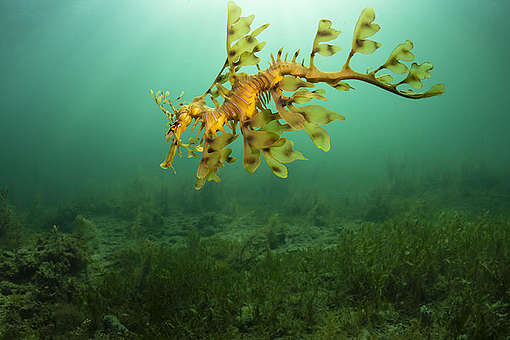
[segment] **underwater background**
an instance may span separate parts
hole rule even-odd
[[[432,79],[424,81],[424,89],[443,82],[447,91],[440,96],[421,100],[404,99],[362,82],[350,81],[355,90],[345,92],[325,87],[328,101],[320,104],[347,117],[327,125],[332,149],[326,153],[316,148],[304,132],[289,133],[297,148],[309,160],[290,163],[288,179],[277,178],[264,163],[252,176],[242,168],[242,142],[236,140],[232,150],[238,161],[220,170],[221,183],[208,182],[200,192],[193,189],[198,159],[175,158],[176,173],[159,167],[169,148],[164,138],[166,121],[148,91],[166,88],[175,97],[183,90],[187,102],[207,89],[225,61],[226,1],[97,1],[1,1],[0,108],[0,337],[6,339],[371,339],[447,338],[502,339],[510,337],[510,110],[507,97],[509,47],[505,44],[509,4],[504,1],[254,1],[236,1],[245,15],[256,14],[253,26],[271,24],[258,38],[268,43],[260,55],[263,70],[280,47],[291,54],[299,48],[307,60],[319,19],[330,19],[342,32],[335,42],[343,48],[337,55],[314,59],[322,71],[336,71],[345,63],[357,18],[364,7],[373,7],[381,30],[372,38],[383,45],[373,55],[356,55],[350,66],[361,71],[381,65],[397,44],[412,39],[417,62],[433,62]]]

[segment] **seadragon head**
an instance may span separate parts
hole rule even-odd
[[[173,103],[183,98],[183,92],[176,99],[170,100],[168,91],[164,92],[158,90],[155,94],[151,89],[151,94],[168,120],[165,136],[166,141],[171,143],[168,154],[165,159],[160,165],[163,169],[172,168],[173,160],[176,154],[182,155],[180,147],[184,147],[188,152],[188,157],[196,156],[200,152],[202,152],[202,147],[198,141],[197,143],[198,133],[194,140],[191,137],[188,143],[182,143],[182,136],[192,121],[195,119],[195,123],[193,124],[193,128],[201,121],[202,111],[206,108],[203,101],[198,97],[193,99],[192,103],[186,105],[182,102],[178,104],[180,106],[176,109]],[[199,133],[202,129],[201,126]]]

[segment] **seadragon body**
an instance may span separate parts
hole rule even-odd
[[[250,27],[254,16],[240,17],[241,8],[229,1],[227,25],[227,59],[217,77],[203,95],[194,98],[188,106],[183,103],[176,109],[172,103],[182,98],[182,94],[175,100],[170,100],[168,92],[159,91],[155,93],[151,90],[154,99],[168,119],[169,128],[165,136],[171,143],[169,152],[161,167],[171,169],[176,151],[181,155],[180,147],[187,149],[189,157],[201,155],[195,188],[200,189],[207,180],[220,181],[217,173],[220,167],[235,160],[231,155],[232,150],[225,147],[238,137],[236,130],[239,124],[244,143],[243,165],[250,174],[258,168],[262,155],[274,174],[283,178],[287,177],[287,168],[283,163],[306,159],[301,153],[293,149],[293,142],[282,135],[288,132],[304,129],[317,147],[325,151],[330,150],[330,137],[321,126],[335,120],[344,120],[344,117],[319,105],[302,105],[313,99],[326,100],[323,89],[308,91],[317,83],[324,83],[338,90],[348,91],[352,88],[345,80],[356,80],[369,83],[387,91],[406,98],[417,99],[435,96],[444,93],[444,86],[438,83],[425,92],[416,92],[410,89],[400,90],[402,84],[417,89],[422,88],[422,80],[430,77],[431,63],[425,62],[421,64],[414,63],[409,67],[400,61],[413,61],[414,55],[409,51],[414,47],[409,39],[396,47],[383,65],[369,72],[363,73],[353,71],[349,65],[351,59],[356,53],[371,54],[381,45],[367,38],[376,33],[380,27],[373,23],[375,16],[373,9],[364,9],[356,25],[351,51],[345,63],[338,72],[322,72],[313,63],[317,53],[323,56],[331,56],[339,50],[338,46],[322,43],[335,39],[341,32],[332,28],[329,20],[320,20],[308,67],[296,61],[300,51],[295,52],[291,60],[282,56],[282,48],[277,52],[276,60],[271,53],[271,63],[267,69],[261,70],[259,65],[260,59],[254,54],[264,48],[265,42],[259,42],[256,38],[268,25],[263,25],[252,31]],[[200,126],[195,138],[190,138],[189,143],[182,143],[182,135],[191,123],[193,128]],[[259,73],[251,75],[239,72],[240,67],[256,64]],[[394,81],[391,74],[377,74],[385,69],[398,74],[407,74],[401,81]],[[207,106],[205,99],[211,97],[214,107]],[[273,112],[268,107],[272,101],[277,112]],[[231,89],[222,86],[228,81]],[[224,101],[220,104],[217,99],[220,95]],[[225,131],[227,126],[233,133]],[[284,91],[293,94],[287,96]]]

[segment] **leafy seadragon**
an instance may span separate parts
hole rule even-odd
[[[181,146],[188,151],[188,157],[202,155],[196,176],[195,189],[201,189],[206,181],[221,181],[217,173],[220,167],[235,160],[231,155],[232,150],[226,147],[237,138],[236,128],[238,124],[244,141],[243,166],[250,173],[254,173],[261,161],[261,154],[275,175],[283,178],[287,178],[287,169],[284,163],[307,159],[298,151],[294,150],[293,142],[282,135],[287,132],[304,129],[316,146],[327,152],[330,148],[330,138],[322,126],[336,120],[344,120],[344,117],[319,105],[303,105],[313,99],[326,100],[324,89],[310,90],[317,83],[325,83],[338,90],[348,91],[353,88],[344,80],[358,80],[372,84],[382,89],[406,98],[417,99],[441,95],[445,90],[443,84],[436,84],[425,92],[416,92],[410,89],[398,89],[402,85],[406,84],[415,89],[422,89],[422,80],[429,78],[433,65],[429,62],[407,65],[401,62],[415,59],[411,51],[413,43],[407,40],[396,47],[383,65],[365,73],[356,72],[348,65],[355,53],[370,54],[380,47],[380,43],[367,39],[379,31],[380,26],[374,23],[375,14],[373,9],[367,8],[362,11],[355,28],[351,50],[343,67],[337,72],[321,72],[313,63],[317,53],[324,57],[331,56],[340,50],[339,46],[324,43],[337,38],[341,32],[333,28],[330,20],[320,20],[310,56],[309,66],[296,62],[300,50],[295,52],[289,62],[287,53],[282,59],[282,48],[275,57],[271,54],[271,65],[263,71],[259,66],[260,58],[254,55],[265,47],[265,42],[258,41],[257,37],[269,24],[262,25],[252,31],[250,27],[255,15],[241,17],[241,9],[233,2],[228,2],[228,11],[226,47],[227,60],[211,86],[200,96],[193,98],[190,104],[179,103],[177,109],[174,103],[182,99],[183,94],[174,100],[170,99],[168,91],[150,91],[155,101],[168,119],[169,128],[165,136],[167,141],[172,140],[169,152],[161,167],[171,169],[175,153],[182,155]],[[192,130],[199,125],[197,135],[184,144],[181,138],[183,133],[192,122]],[[256,64],[259,73],[251,75],[239,72],[240,67]],[[392,74],[379,74],[383,69],[399,74],[406,74],[401,81],[394,81]],[[215,107],[206,106],[206,96],[210,96]],[[277,112],[273,112],[267,107],[272,100]],[[221,104],[216,100],[219,96],[224,100]],[[232,132],[225,131],[225,124]],[[228,80],[230,89],[224,86]]]

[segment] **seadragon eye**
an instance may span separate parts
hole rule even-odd
[[[166,134],[165,133],[165,138],[167,142],[174,136],[176,130],[179,128],[181,124],[177,122],[174,122],[169,128]]]

